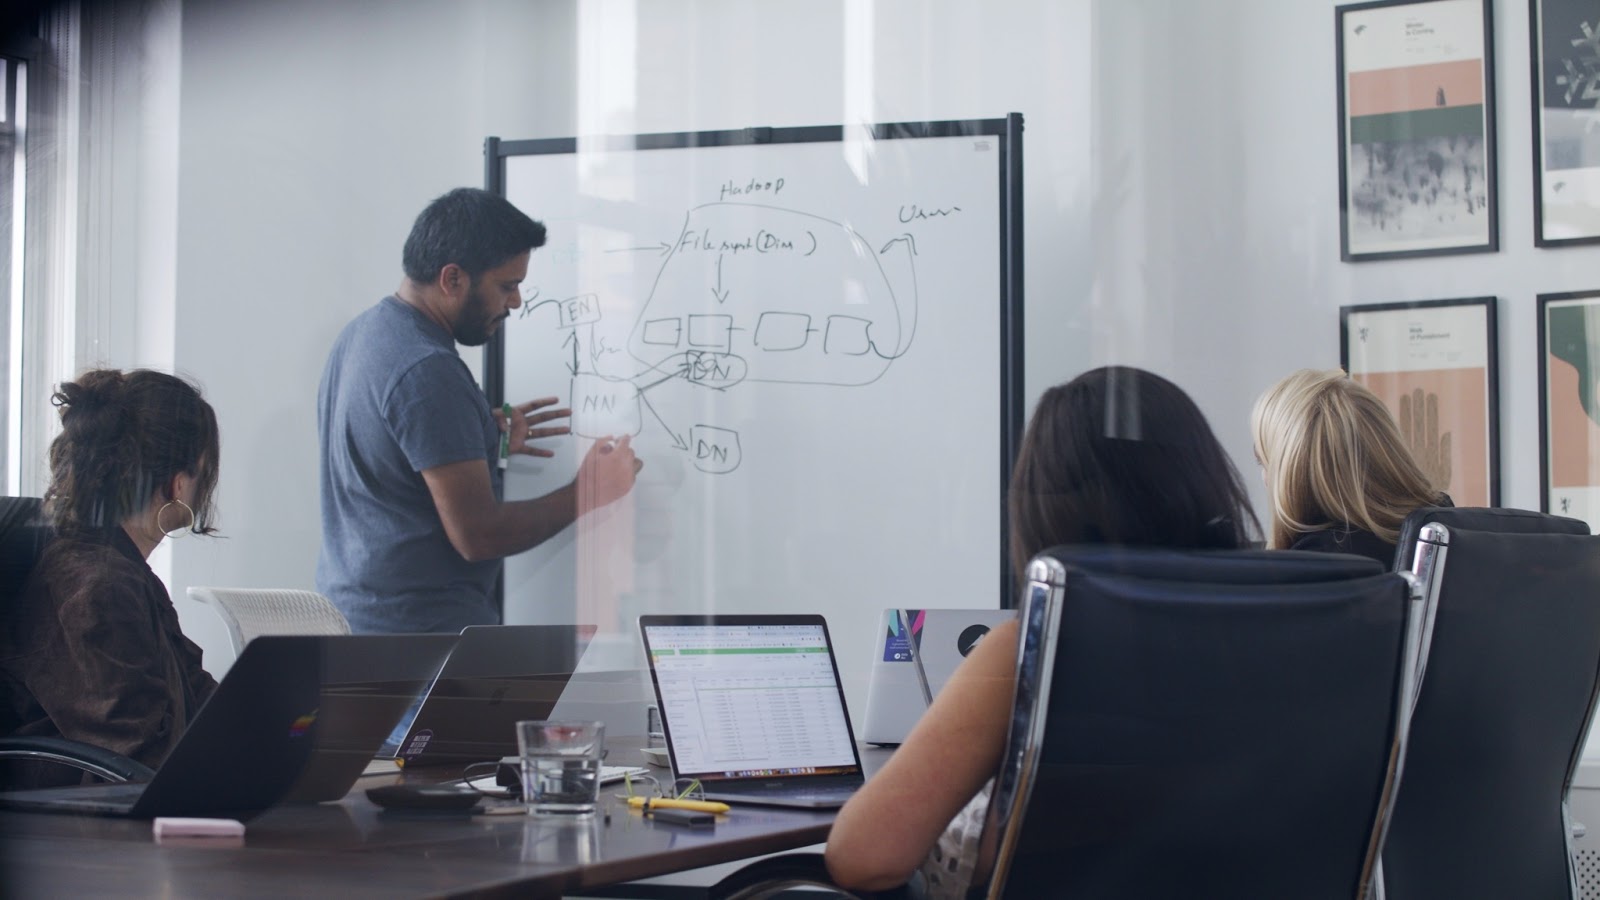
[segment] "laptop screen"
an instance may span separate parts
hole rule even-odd
[[[851,730],[825,628],[818,624],[644,624],[643,631],[669,744],[678,774],[707,780],[852,773],[860,771]]]

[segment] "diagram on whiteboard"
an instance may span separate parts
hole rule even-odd
[[[562,346],[571,382],[572,431],[582,437],[637,435],[653,422],[706,474],[724,474],[738,469],[743,453],[738,431],[705,423],[671,421],[651,401],[651,393],[666,388],[725,392],[763,383],[863,388],[877,381],[912,348],[917,322],[916,245],[909,232],[871,240],[845,224],[799,210],[753,203],[717,202],[690,208],[677,238],[650,246],[609,249],[608,253],[656,253],[662,262],[646,298],[608,298],[594,292],[527,302],[521,316],[548,305],[556,307],[559,328],[568,332]],[[607,320],[607,310],[630,309],[631,321]]]

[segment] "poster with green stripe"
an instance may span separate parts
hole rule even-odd
[[[1338,7],[1341,230],[1342,259],[1353,261],[1420,255],[1497,250],[1498,241],[1494,153],[1494,124],[1489,9],[1484,0],[1387,0]]]

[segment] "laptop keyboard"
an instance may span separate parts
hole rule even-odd
[[[827,800],[848,797],[860,788],[860,782],[851,785],[811,786],[788,784],[735,785],[715,785],[708,788],[710,792],[724,794],[757,797],[765,795],[773,795],[802,800]]]

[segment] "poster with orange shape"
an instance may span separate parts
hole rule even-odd
[[[1593,528],[1600,527],[1600,399],[1597,395],[1600,359],[1600,291],[1544,295],[1539,296],[1541,364],[1541,448],[1542,502],[1544,511],[1584,519]]]
[[[1372,390],[1390,410],[1412,455],[1437,488],[1447,493],[1457,506],[1493,506],[1499,503],[1498,448],[1498,378],[1496,358],[1495,297],[1345,307],[1341,310],[1342,364],[1352,378]]]

